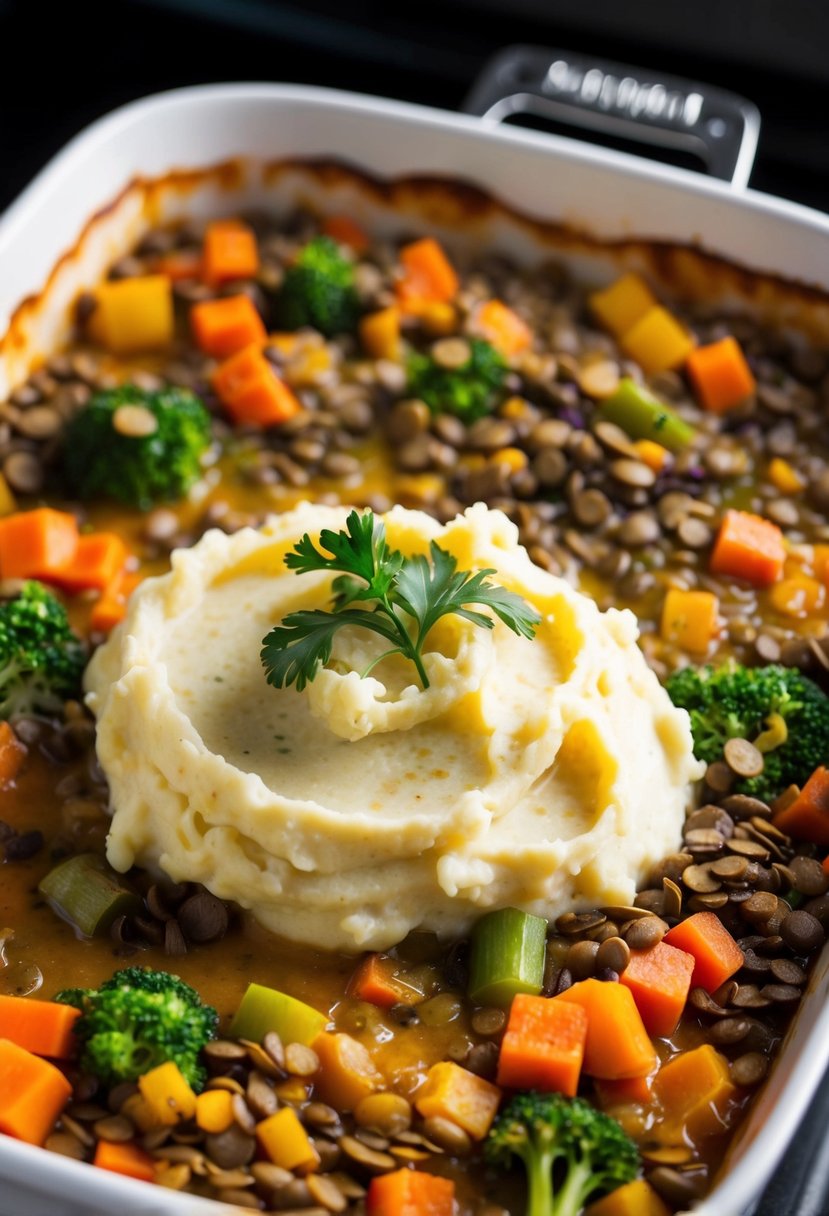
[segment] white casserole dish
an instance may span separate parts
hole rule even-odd
[[[264,85],[207,86],[166,94],[127,106],[97,123],[69,144],[0,219],[0,334],[0,399],[68,336],[70,304],[80,289],[95,284],[110,261],[128,248],[150,224],[182,214],[217,215],[248,207],[310,201],[329,211],[347,210],[378,228],[449,230],[456,242],[489,242],[526,261],[555,248],[597,282],[624,266],[641,265],[682,292],[744,301],[776,323],[804,328],[823,341],[829,340],[829,220],[800,206],[566,139],[499,127],[460,115],[320,89]],[[738,1216],[750,1210],[796,1127],[829,1061],[829,948],[822,957],[782,1055],[731,1150],[729,1171],[696,1210],[697,1216]],[[0,1136],[0,1215],[5,1216],[97,1216],[104,1213],[227,1213],[229,1208],[103,1173]],[[567,232],[512,218],[474,193],[453,192],[438,184],[407,182],[387,189],[356,174],[272,167],[277,161],[341,160],[382,181],[415,174],[472,182],[533,220],[556,221],[621,243],[603,250]],[[714,259],[674,250],[652,260],[633,237],[703,247]],[[236,163],[204,173],[180,173],[160,185],[153,182],[173,170],[195,170],[236,159]],[[752,268],[769,277],[750,281],[717,258]],[[807,285],[806,289],[772,281],[775,276]]]

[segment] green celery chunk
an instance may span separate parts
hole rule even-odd
[[[230,1026],[230,1037],[241,1038],[260,1043],[267,1032],[275,1031],[285,1044],[293,1042],[309,1045],[326,1027],[329,1018],[308,1005],[282,992],[251,982],[244,995]]]
[[[108,932],[113,922],[120,916],[141,913],[144,905],[137,893],[123,883],[119,875],[108,867],[103,858],[96,854],[78,854],[60,863],[41,880],[38,889],[55,911],[87,937],[102,935]]]
[[[616,424],[633,439],[649,439],[657,442],[674,453],[687,446],[695,437],[696,431],[673,410],[643,386],[629,378],[622,378],[616,392],[600,406],[600,417]]]
[[[511,907],[490,912],[480,920],[473,931],[468,992],[475,1004],[507,1008],[517,993],[538,995],[542,990],[545,958],[547,923],[544,919]]]

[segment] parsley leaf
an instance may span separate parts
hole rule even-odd
[[[264,638],[261,658],[270,684],[281,688],[295,683],[299,692],[314,678],[320,666],[330,661],[336,631],[348,625],[371,630],[392,643],[361,675],[389,654],[400,653],[415,665],[423,688],[430,686],[422,659],[423,646],[432,627],[444,616],[454,614],[484,628],[493,629],[492,617],[466,607],[472,603],[487,607],[517,635],[532,639],[541,616],[518,595],[488,581],[494,570],[458,571],[456,558],[432,541],[429,558],[419,555],[409,558],[387,544],[384,525],[370,513],[350,512],[344,531],[321,530],[318,548],[306,533],[285,559],[286,566],[298,573],[320,570],[339,572],[332,584],[332,611],[317,609],[292,612]],[[374,602],[370,610],[349,607],[358,602]]]

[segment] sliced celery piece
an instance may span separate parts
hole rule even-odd
[[[251,982],[244,995],[230,1026],[230,1036],[260,1042],[269,1031],[275,1031],[285,1044],[293,1042],[310,1045],[327,1024],[328,1018],[308,1005],[282,992]]]
[[[87,937],[105,934],[118,916],[140,913],[143,908],[143,902],[136,892],[125,885],[118,874],[109,868],[103,858],[96,854],[78,854],[60,863],[41,880],[38,889],[57,913]]]
[[[696,435],[694,428],[684,421],[677,413],[642,386],[629,378],[622,378],[616,392],[602,403],[599,413],[601,417],[616,424],[633,439],[650,439],[675,452],[687,446]]]
[[[476,925],[472,938],[468,994],[476,1004],[508,1007],[516,993],[539,994],[543,985],[547,924],[544,919],[510,907],[488,913]]]

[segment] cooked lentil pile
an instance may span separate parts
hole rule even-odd
[[[487,1216],[524,1212],[524,1184],[508,1147],[545,1119],[565,1141],[572,1121],[583,1118],[596,1145],[591,1184],[572,1210],[603,1216],[683,1210],[707,1192],[733,1130],[779,1047],[829,925],[829,842],[827,577],[829,573],[829,453],[822,420],[829,403],[829,359],[797,336],[766,332],[747,316],[658,301],[635,275],[592,294],[554,263],[521,272],[502,257],[452,258],[432,239],[374,242],[351,220],[298,214],[278,223],[266,217],[150,231],[76,307],[77,340],[30,375],[0,408],[0,542],[3,721],[0,725],[0,850],[4,862],[0,943],[0,1077],[25,1054],[34,1083],[54,1095],[54,1110],[0,1109],[0,1130],[110,1170],[260,1211],[335,1213],[459,1212]],[[213,526],[232,533],[306,497],[383,511],[396,501],[446,520],[481,499],[510,516],[535,563],[575,581],[601,604],[634,609],[646,658],[691,716],[697,754],[709,764],[679,850],[657,865],[632,906],[573,910],[548,926],[514,909],[485,917],[469,941],[447,943],[417,932],[389,953],[356,959],[315,953],[275,939],[202,887],[106,869],[107,792],[76,677],[86,655],[120,619],[131,587]],[[218,1013],[218,1036],[191,1041],[197,1065],[159,1031],[140,1067],[94,1041],[112,972],[129,966],[118,1030],[137,1042],[130,985],[149,990],[159,1021],[170,968]],[[47,653],[23,610],[33,577],[49,585],[49,620],[76,628]],[[22,1028],[18,1002],[36,995],[49,1001],[50,1019]],[[566,1094],[562,1100],[508,1101],[514,1089]],[[575,1091],[617,1124],[591,1122]],[[22,651],[37,679],[17,685]]]

